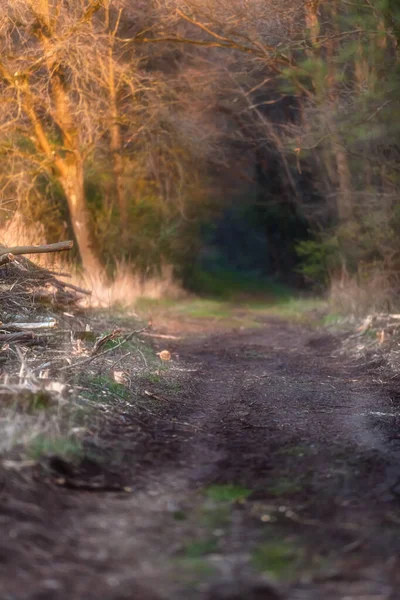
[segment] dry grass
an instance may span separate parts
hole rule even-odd
[[[132,272],[128,265],[121,263],[117,267],[113,280],[108,281],[101,277],[97,276],[83,275],[74,268],[69,268],[72,277],[67,279],[76,285],[91,290],[91,296],[85,299],[84,305],[88,307],[109,308],[114,306],[133,307],[140,298],[162,299],[167,298],[172,299],[182,297],[184,292],[174,278],[172,268],[168,266],[164,267],[161,274],[157,276],[144,278]]]
[[[60,280],[91,291],[91,295],[82,299],[81,306],[92,307],[110,308],[114,306],[133,307],[139,298],[162,299],[168,298],[172,299],[184,297],[184,292],[174,276],[172,267],[166,264],[158,276],[143,277],[133,272],[129,265],[122,263],[118,264],[112,280],[107,280],[99,274],[83,274],[81,270],[69,260],[67,254],[58,253],[57,255],[51,254],[35,255],[34,260],[37,265],[70,274],[67,278],[60,277]],[[32,245],[46,242],[43,225],[25,221],[18,211],[0,230],[0,239],[5,246]]]
[[[160,389],[168,389],[168,382],[173,381],[174,366],[162,364],[155,351],[130,332],[140,327],[131,310],[129,320],[125,309],[124,325],[117,323],[112,311],[81,311],[86,307],[132,307],[141,296],[155,299],[180,296],[182,292],[174,280],[171,268],[166,267],[160,277],[144,279],[134,275],[126,265],[119,265],[113,281],[84,277],[67,263],[64,256],[56,256],[58,266],[54,265],[54,257],[41,255],[36,265],[23,257],[3,267],[0,271],[0,306],[4,332],[10,337],[12,332],[20,330],[19,323],[53,322],[54,326],[32,331],[32,339],[6,342],[0,346],[0,455],[3,460],[38,458],[43,454],[69,455],[80,454],[84,440],[91,438],[91,444],[96,444],[96,436],[106,420],[118,418],[119,411],[138,415],[161,409],[157,406]],[[10,246],[41,243],[46,240],[41,226],[27,225],[17,214],[0,233],[2,243]],[[91,356],[96,342],[115,328],[120,330],[116,340],[109,340],[110,353]],[[55,278],[48,270],[49,266],[54,270],[71,271],[71,277]],[[80,294],[63,283],[91,289],[90,297]],[[129,336],[129,342],[119,343]],[[172,387],[169,395],[175,396]]]
[[[388,276],[383,269],[379,270],[378,269],[365,276],[361,276],[349,277],[333,280],[330,288],[329,301],[332,311],[340,314],[360,316],[378,312],[392,312],[399,309],[400,303],[399,289],[397,282],[393,282]]]
[[[46,239],[43,224],[26,220],[19,211],[16,211],[11,218],[6,221],[0,229],[0,239],[2,244],[8,247],[27,245],[34,245],[46,243]],[[43,267],[50,268],[56,263],[63,265],[66,258],[65,256],[61,258],[61,252],[55,259],[55,255],[47,254],[37,255],[35,260],[37,264]]]
[[[68,306],[67,310],[38,307],[33,299],[29,299],[35,279],[31,276],[26,291],[27,301],[15,304],[15,310],[28,322],[41,321],[50,313],[56,325],[36,332],[34,338],[27,343],[3,343],[0,350],[0,455],[3,461],[13,459],[18,461],[52,455],[71,457],[80,457],[89,440],[90,446],[106,451],[108,442],[100,439],[100,431],[107,429],[106,423],[126,419],[118,415],[130,413],[135,423],[144,414],[157,418],[162,411],[170,408],[170,403],[178,395],[182,374],[171,364],[161,360],[156,351],[135,332],[143,327],[133,318],[124,316],[123,322],[110,311],[83,311],[80,307]],[[23,288],[23,278],[18,285]],[[12,264],[7,268],[12,269],[16,266]],[[0,307],[3,299],[0,293]]]

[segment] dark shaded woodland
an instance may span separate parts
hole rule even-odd
[[[169,264],[183,285],[201,289],[202,271],[225,272],[321,289],[354,285],[386,308],[396,301],[400,281],[399,244],[399,39],[400,13],[396,3],[386,0],[357,0],[353,3],[296,0],[286,3],[252,0],[214,3],[210,0],[169,0],[130,4],[125,0],[65,3],[58,0],[6,0],[0,21],[0,87],[1,217],[4,228],[30,230],[39,227],[49,243],[74,235],[84,271],[112,273],[122,260],[144,277],[158,273]]]

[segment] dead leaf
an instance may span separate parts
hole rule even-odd
[[[158,355],[162,361],[167,361],[171,360],[171,354],[168,350],[164,350],[160,352],[159,351]]]
[[[358,332],[363,333],[369,329],[373,322],[374,318],[372,315],[368,315],[361,325],[357,330]]]
[[[381,345],[385,342],[385,330],[383,329],[379,332],[377,332],[378,343]]]
[[[125,384],[129,383],[129,378],[128,374],[124,371],[114,371],[113,374],[114,381],[119,384]]]

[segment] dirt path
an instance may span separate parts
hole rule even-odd
[[[133,452],[129,449],[129,421],[114,441],[125,452],[125,466],[132,494],[69,492],[40,485],[31,497],[30,512],[18,508],[18,497],[0,513],[0,526],[8,541],[0,555],[0,600],[121,600],[202,599],[213,600],[324,599],[394,600],[400,596],[400,445],[396,391],[377,381],[373,374],[337,355],[338,341],[323,332],[318,334],[300,326],[270,320],[260,329],[206,336],[174,342],[173,351],[184,368],[191,370],[193,390],[185,402],[175,404],[162,422],[155,424],[146,441]]]

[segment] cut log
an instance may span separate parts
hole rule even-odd
[[[53,253],[51,252],[65,251],[70,250],[73,246],[73,241],[68,241],[60,242],[52,244],[33,246],[19,246],[6,248],[0,246],[0,257],[5,255],[12,254],[13,256],[30,254]]]
[[[31,331],[24,332],[8,333],[0,333],[0,343],[7,343],[24,342],[31,341],[34,339],[34,335]]]
[[[15,259],[14,255],[11,253],[7,253],[5,254],[1,254],[0,257],[0,266],[3,266],[9,264],[9,263],[14,261]]]

